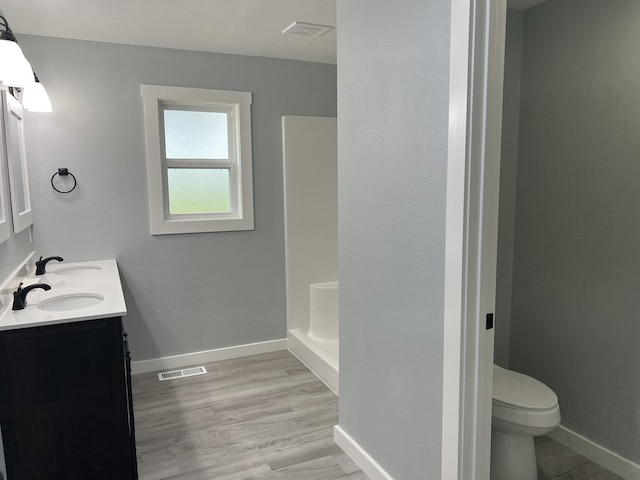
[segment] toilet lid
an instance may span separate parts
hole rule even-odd
[[[494,364],[493,371],[493,401],[509,406],[537,410],[546,410],[554,407],[558,404],[558,399],[555,393],[547,386],[541,382],[526,375],[505,369]]]

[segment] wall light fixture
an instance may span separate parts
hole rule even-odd
[[[34,82],[33,71],[28,61],[25,57],[14,35],[11,30],[5,17],[0,15],[0,84],[7,86],[21,87]]]
[[[22,90],[22,103],[24,108],[32,112],[44,112],[48,113],[52,112],[52,108],[50,100],[44,87],[40,82],[35,72],[33,75],[35,81],[24,86]]]
[[[0,12],[0,85],[22,92],[22,103],[25,109],[34,112],[52,112],[51,102],[44,87],[40,82],[17,42],[16,38],[11,30],[5,17]]]

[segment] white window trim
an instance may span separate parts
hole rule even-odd
[[[251,112],[252,94],[248,92],[231,91],[151,85],[141,85],[141,93],[143,100],[145,123],[151,235],[250,230],[254,230],[253,209],[252,158],[251,133]],[[231,186],[233,208],[231,213],[193,216],[187,215],[176,216],[167,214],[165,191],[165,168],[163,164],[161,122],[162,124],[162,105],[173,105],[203,107],[223,107],[232,109],[235,120],[233,135],[237,161],[235,165],[236,180]]]

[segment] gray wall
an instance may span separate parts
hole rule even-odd
[[[514,245],[514,233],[516,206],[516,178],[518,155],[518,130],[519,124],[523,21],[523,11],[508,9],[507,16],[504,83],[502,139],[500,169],[500,190],[497,267],[495,340],[494,363],[509,368],[509,341],[510,337],[512,284]]]
[[[354,0],[338,3],[338,160],[340,319],[340,426],[396,480],[440,478],[441,448],[443,323],[446,162],[447,158],[450,1],[402,1],[402,8],[386,0]]]
[[[6,279],[28,255],[33,249],[29,236],[29,231],[28,229],[16,234],[12,232],[9,239],[1,244],[0,245],[0,280]],[[9,208],[9,217],[11,216],[10,207]]]
[[[135,361],[286,337],[282,171],[281,118],[283,114],[336,116],[336,66],[301,62],[56,39],[33,36],[19,36],[20,44],[46,87],[53,103],[54,114],[29,114],[26,131],[35,216],[34,240],[39,255],[58,254],[71,261],[116,257],[120,268],[129,312],[125,320]],[[146,170],[142,106],[139,87],[140,83],[249,91],[253,92],[252,123],[255,216],[255,231],[155,236],[149,234]],[[66,167],[78,177],[78,190],[69,196],[56,195],[48,182],[58,167]]]
[[[558,392],[564,425],[634,462],[640,462],[640,347],[640,223],[639,219],[640,191],[640,58],[640,2],[632,0],[553,0],[525,13],[521,108],[517,188],[510,366],[539,378]]]

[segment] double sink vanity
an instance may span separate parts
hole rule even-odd
[[[131,360],[121,318],[127,313],[116,260],[108,260],[70,263],[51,261],[42,275],[36,275],[31,254],[22,265],[0,288],[0,423],[8,479],[132,480],[137,478],[134,423],[131,393]],[[14,310],[14,292],[23,289],[24,303]],[[52,287],[46,291],[41,284]]]

